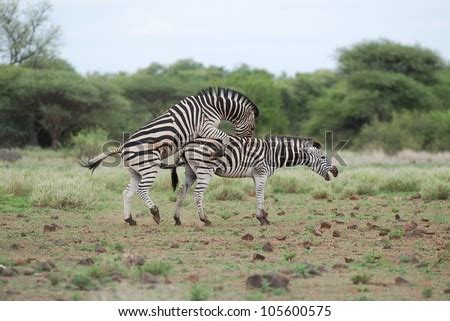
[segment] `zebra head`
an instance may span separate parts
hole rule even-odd
[[[307,162],[305,162],[305,165],[309,166],[312,170],[321,176],[326,180],[330,180],[338,175],[338,170],[336,166],[332,164],[329,158],[326,156],[321,147],[321,144],[315,141],[314,141],[311,146],[306,148]]]
[[[243,118],[242,116],[239,120],[236,121],[234,129],[235,135],[239,137],[246,137],[251,138],[255,136],[256,120],[256,114],[253,109],[249,109],[245,114]]]

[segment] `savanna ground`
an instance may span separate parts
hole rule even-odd
[[[251,179],[214,179],[207,192],[205,207],[213,226],[205,228],[198,219],[192,198],[187,196],[182,213],[183,226],[175,226],[172,218],[176,193],[170,189],[169,172],[163,172],[151,193],[160,208],[162,220],[157,226],[138,197],[133,200],[133,212],[138,222],[137,226],[126,226],[122,216],[122,191],[128,180],[128,173],[121,168],[100,168],[92,176],[88,171],[77,166],[67,153],[37,150],[17,150],[23,157],[15,162],[0,160],[0,271],[0,300],[297,300],[450,300],[450,271],[449,267],[450,235],[450,154],[403,153],[391,158],[381,153],[345,154],[349,167],[340,167],[340,176],[329,183],[305,168],[279,170],[269,181],[266,193],[266,208],[269,213],[270,226],[261,227],[254,216],[255,201]],[[280,273],[289,281],[288,289],[272,288],[266,281],[257,289],[246,288],[246,280],[250,275]]]

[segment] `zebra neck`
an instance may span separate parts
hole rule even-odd
[[[295,141],[280,141],[282,142],[277,142],[275,148],[272,149],[274,153],[273,158],[274,161],[273,164],[275,168],[288,167],[301,165],[305,165],[308,161],[307,154],[300,149]]]

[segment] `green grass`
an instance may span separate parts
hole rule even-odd
[[[356,285],[359,284],[367,284],[370,280],[372,276],[368,274],[357,274],[351,277],[351,279],[352,283]]]
[[[193,301],[204,301],[208,299],[209,295],[209,290],[205,287],[201,285],[197,284],[195,284],[191,287],[190,294],[190,300]]]
[[[404,236],[404,232],[403,229],[399,228],[395,228],[397,229],[392,230],[388,235],[390,239],[399,239],[403,237]]]
[[[165,276],[169,273],[172,268],[172,264],[162,261],[153,261],[145,263],[142,267],[140,267],[141,271],[150,273],[151,274],[157,276],[157,275],[161,275]]]
[[[92,279],[88,274],[83,272],[79,272],[72,277],[71,282],[76,287],[81,290],[87,290],[94,289],[97,287]]]

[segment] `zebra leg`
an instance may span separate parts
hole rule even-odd
[[[185,168],[185,180],[183,185],[180,189],[177,197],[175,213],[174,215],[175,225],[181,225],[180,217],[181,205],[185,198],[187,193],[192,185],[195,181],[196,180],[196,176],[189,165],[189,164],[186,163]]]
[[[131,213],[131,199],[138,189],[139,183],[141,179],[141,177],[138,173],[131,169],[129,169],[130,175],[130,181],[126,188],[125,188],[123,192],[124,212],[124,219],[129,225],[133,226],[137,225],[136,221],[132,218]]]
[[[213,126],[209,124],[205,126],[204,127],[200,134],[200,137],[219,139],[222,141],[222,146],[210,155],[211,158],[214,158],[223,157],[225,153],[226,146],[229,144],[230,140],[229,136],[224,132]]]
[[[268,214],[265,210],[264,207],[264,191],[266,183],[267,177],[265,176],[257,176],[255,177],[254,177],[256,196],[256,209],[257,211],[256,216],[259,221],[260,221],[261,225],[269,225],[270,223],[267,218]]]
[[[152,200],[149,195],[149,190],[152,186],[160,168],[160,162],[147,163],[148,166],[141,172],[138,173],[141,174],[141,180],[138,186],[137,193],[145,203],[150,210],[151,213],[155,222],[158,224],[160,223],[160,216],[158,208]]]
[[[197,207],[197,211],[199,216],[199,218],[205,225],[210,227],[211,223],[204,212],[203,205],[203,199],[204,193],[208,185],[211,178],[212,178],[213,172],[211,169],[210,171],[199,173],[197,173],[197,177],[198,181],[197,182],[194,193],[194,199],[196,203]]]

